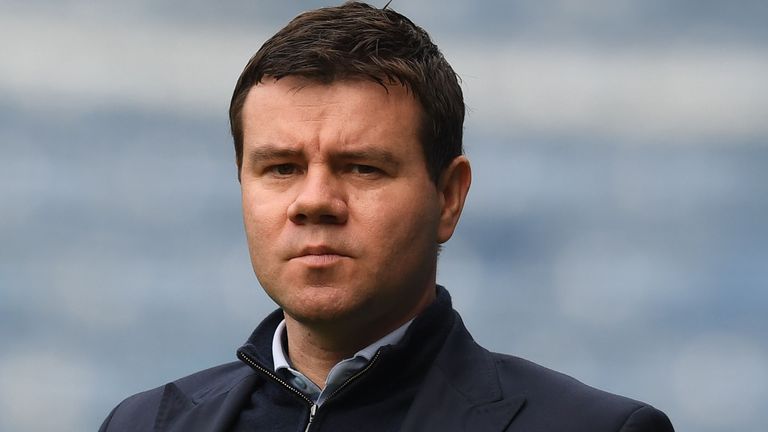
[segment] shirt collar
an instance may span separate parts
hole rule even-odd
[[[283,343],[287,340],[285,319],[283,319],[278,325],[275,330],[272,342],[272,352],[274,363],[274,368],[276,371],[280,369],[293,369]],[[397,344],[402,339],[413,320],[413,318],[393,331],[357,352],[351,358],[363,357],[368,362],[374,356],[378,349],[384,346]]]
[[[284,318],[278,325],[273,336],[273,358],[275,371],[286,375],[290,383],[318,406],[322,405],[327,399],[351,377],[359,371],[365,368],[372,358],[381,347],[398,343],[403,337],[413,319],[404,324],[392,332],[359,351],[355,355],[336,364],[329,372],[323,390],[299,371],[291,367],[285,348],[286,334]]]

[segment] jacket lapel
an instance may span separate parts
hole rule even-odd
[[[467,431],[500,432],[505,430],[526,400],[523,395],[506,395],[502,393],[494,361],[489,352],[476,344],[467,331],[457,313],[456,320],[443,348],[426,377],[421,389],[404,422],[401,432],[438,431]]]
[[[207,395],[201,400],[197,401],[184,393],[175,384],[171,383],[165,386],[154,427],[155,432],[224,432],[231,425],[250,396],[258,379],[255,375],[248,375],[229,390],[213,395]]]

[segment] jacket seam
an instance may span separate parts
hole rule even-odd
[[[624,420],[621,425],[618,431],[619,432],[623,431],[634,415],[648,406],[645,405],[640,405],[639,407],[629,413]]]
[[[252,376],[256,375],[255,371],[250,371],[249,374],[242,377],[238,380],[230,383],[225,387],[218,392],[214,392],[212,387],[206,388],[192,394],[191,397],[192,402],[196,405],[212,397],[216,397],[229,392],[243,381]]]

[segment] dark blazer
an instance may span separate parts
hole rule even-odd
[[[457,314],[453,325],[442,349],[427,373],[423,384],[402,425],[402,432],[433,431],[516,432],[673,432],[673,427],[664,413],[646,404],[592,388],[572,378],[519,358],[490,352],[475,343]],[[202,371],[163,386],[128,398],[115,408],[104,422],[99,432],[196,432],[224,432],[232,423],[250,396],[257,380],[256,372],[244,363],[234,362]]]

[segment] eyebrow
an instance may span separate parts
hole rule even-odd
[[[365,147],[367,148],[352,150],[342,150],[337,153],[337,157],[347,160],[372,160],[387,164],[387,165],[396,166],[400,164],[400,160],[390,151],[373,147]]]
[[[248,150],[247,157],[250,162],[255,165],[261,162],[279,159],[288,159],[300,157],[302,155],[302,151],[295,149],[272,146],[266,146]]]
[[[367,147],[362,149],[344,150],[333,152],[332,157],[337,159],[357,161],[363,161],[368,160],[377,161],[392,166],[396,166],[400,165],[400,160],[395,154],[387,150],[373,147]],[[274,146],[264,146],[247,151],[247,159],[254,165],[268,161],[280,159],[293,159],[303,157],[303,150]]]

